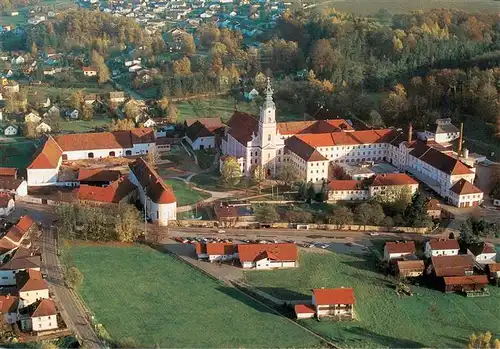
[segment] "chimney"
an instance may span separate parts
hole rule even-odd
[[[463,136],[463,123],[462,121],[460,125],[460,129],[459,142],[457,151],[458,157],[459,158],[460,158],[462,154],[462,150]]]
[[[411,142],[412,138],[412,123],[410,122],[408,126],[408,133],[407,138],[408,136],[408,142]]]

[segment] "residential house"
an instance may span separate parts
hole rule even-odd
[[[285,268],[298,267],[298,250],[295,244],[291,243],[279,243],[277,244],[238,244],[237,246],[238,254],[241,264],[244,269],[256,269],[260,270],[264,269]]]
[[[28,122],[39,123],[42,119],[38,113],[39,112],[33,111],[31,111],[31,112],[25,115],[25,122]]]
[[[18,134],[18,130],[19,130],[17,126],[15,125],[8,125],[4,130],[4,135],[7,136],[14,136]]]
[[[161,226],[167,226],[170,220],[175,220],[177,204],[175,195],[171,186],[168,186],[153,168],[145,161],[141,158],[139,158],[129,165],[130,169],[129,180],[138,187],[140,200],[145,210],[145,213],[152,222],[156,222]]]
[[[196,245],[196,252],[198,259],[208,259],[209,262],[217,262],[230,261],[238,258],[237,246],[232,243],[219,242],[199,243],[199,241]]]
[[[454,256],[458,255],[459,251],[459,245],[457,240],[449,239],[448,240],[442,239],[432,239],[434,240],[427,241],[425,247],[424,253],[427,258],[438,256]]]
[[[474,265],[474,261],[471,255],[452,255],[450,256],[436,256],[431,258],[431,264],[428,269],[427,273],[433,273],[435,277],[439,278],[443,277],[456,276],[468,276],[473,275]]]
[[[354,308],[355,300],[353,288],[322,288],[320,289],[313,289],[312,301],[312,305],[315,314],[318,319],[325,317],[340,319],[354,319]],[[305,318],[305,313],[310,315],[306,317],[312,317],[315,315],[310,313],[310,309],[307,305],[302,313],[302,306],[295,310],[301,312],[300,318]],[[296,315],[299,319],[299,314]]]
[[[95,68],[91,67],[82,67],[82,69],[84,76],[88,77],[92,77],[97,76],[98,72],[99,71]]]
[[[13,195],[22,196],[24,196],[28,195],[28,189],[27,182],[24,180],[11,177],[4,176],[0,176],[0,192],[5,192],[9,193]]]
[[[167,152],[171,150],[171,147],[175,140],[174,138],[164,137],[157,137],[156,140],[156,148],[158,152]]]
[[[42,299],[49,299],[49,289],[47,281],[43,279],[40,271],[33,269],[27,269],[27,270],[16,273],[16,282],[19,294],[19,308],[24,308]]]
[[[37,94],[32,94],[28,95],[28,102],[35,107],[40,108],[46,108],[50,107],[51,103],[51,102],[50,98],[44,95],[39,94],[35,93]]]
[[[40,270],[41,262],[41,257],[39,254],[35,254],[28,248],[22,246],[18,247],[14,245],[16,249],[11,258],[4,264],[0,268],[0,286],[16,286],[16,275],[20,272],[25,271],[29,269],[34,270]],[[1,243],[4,239],[0,239]]]
[[[396,274],[401,277],[406,277],[406,278],[422,276],[425,269],[424,261],[420,260],[396,260]]]
[[[56,306],[54,300],[50,299],[41,299],[25,308],[20,310],[21,329],[26,332],[30,331],[39,332],[57,329],[58,327]]]
[[[84,103],[87,105],[93,105],[97,100],[97,94],[86,94],[84,98]]]
[[[497,258],[497,253],[493,244],[484,242],[473,244],[468,248],[467,253],[473,256],[475,262],[482,264],[486,264],[495,263]]]
[[[126,177],[122,177],[105,187],[81,184],[77,191],[77,199],[81,201],[102,204],[131,204],[136,197],[137,187]]]
[[[148,118],[143,124],[144,127],[146,127],[150,128],[156,126],[156,123],[152,118]]]
[[[11,61],[11,64],[17,65],[21,65],[25,63],[25,58],[20,55],[13,57]]]
[[[60,110],[57,106],[53,105],[48,109],[47,113],[51,116],[60,116]]]
[[[82,168],[78,170],[78,182],[82,185],[86,185],[99,186],[104,187],[109,185],[113,182],[121,178],[121,172],[117,170],[99,169],[101,168],[95,169],[90,169]]]
[[[401,259],[403,256],[414,255],[416,254],[416,250],[414,241],[401,242],[395,241],[397,242],[386,242],[384,249],[384,260],[389,261],[395,259]]]
[[[259,96],[259,93],[255,88],[248,92],[245,92],[244,95],[245,99],[246,99],[250,101],[254,99],[255,97]]]
[[[477,206],[482,203],[483,199],[483,192],[468,181],[462,178],[453,185],[450,189],[449,202],[453,205],[459,207],[472,207]]]
[[[216,131],[224,126],[220,123],[220,118],[213,118],[219,120],[219,125],[215,120],[205,124],[203,119],[195,122],[188,127],[186,131],[186,135],[185,139],[191,146],[194,150],[215,148],[216,144]]]
[[[123,103],[125,100],[126,99],[125,94],[124,92],[119,91],[117,92],[110,92],[109,95],[109,101],[112,103],[116,104]]]
[[[467,276],[459,276],[443,277],[443,291],[447,293],[454,292],[467,293],[465,294],[471,293],[484,292],[484,291],[489,283],[487,275],[469,275]]]
[[[496,282],[497,284],[498,285],[500,281],[500,263],[490,263],[492,264],[487,264],[485,268],[485,272],[488,277]]]
[[[51,128],[47,123],[43,122],[38,125],[37,125],[35,129],[37,133],[46,133],[51,132]]]
[[[219,202],[213,206],[215,217],[220,224],[227,225],[232,225],[239,221],[255,221],[255,216],[253,210],[251,206],[237,205],[233,205],[227,202]]]
[[[79,111],[76,109],[72,109],[74,110],[70,110],[66,111],[66,116],[69,117],[69,118],[75,120],[73,119],[78,119],[79,117]]]
[[[431,199],[427,204],[427,214],[433,219],[437,219],[437,220],[441,219],[442,211],[439,201],[435,199]]]
[[[50,68],[43,69],[43,75],[46,76],[54,76],[56,73],[56,69],[52,67]]]
[[[13,324],[17,322],[19,318],[18,315],[18,304],[19,300],[17,296],[13,296],[9,294],[0,296],[0,312],[3,316],[5,322],[9,324]]]
[[[139,70],[143,69],[141,65],[137,64],[136,64],[134,65],[133,65],[128,68],[128,72],[130,73],[134,73],[139,71]]]
[[[4,167],[0,167],[0,180],[3,179],[17,179],[17,168]]]
[[[433,140],[438,143],[447,143],[459,138],[460,134],[460,130],[455,126],[451,122],[451,118],[446,118],[442,119],[436,119],[436,126],[433,130],[429,131],[425,131],[424,135],[427,140]]]
[[[15,203],[12,195],[11,195],[7,193],[0,192],[0,217],[5,217],[11,214],[15,207]]]

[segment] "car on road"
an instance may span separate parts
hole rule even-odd
[[[381,235],[377,232],[370,232],[369,235],[372,236],[378,236]]]
[[[222,234],[226,233],[226,231],[221,229],[220,229],[216,231],[218,232],[216,233]]]
[[[329,247],[329,244],[323,243],[324,244],[320,244],[317,246],[323,249],[325,249]]]

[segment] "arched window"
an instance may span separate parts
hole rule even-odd
[[[132,155],[132,151],[131,150],[127,150],[126,152],[126,156],[131,156]]]
[[[109,154],[110,157],[115,157],[115,152],[114,151],[110,151]]]
[[[268,141],[271,141],[271,134],[268,134]]]
[[[89,152],[88,154],[88,158],[94,158],[94,153],[93,152]]]

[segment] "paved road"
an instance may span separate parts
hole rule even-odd
[[[67,325],[78,337],[83,342],[83,346],[87,348],[99,348],[103,346],[87,319],[85,311],[83,307],[72,290],[65,286],[61,269],[57,255],[57,243],[52,229],[44,229],[43,233],[40,237],[40,244],[43,260],[42,264],[43,270],[48,275],[47,279],[50,284],[50,288],[58,305],[64,320]]]

